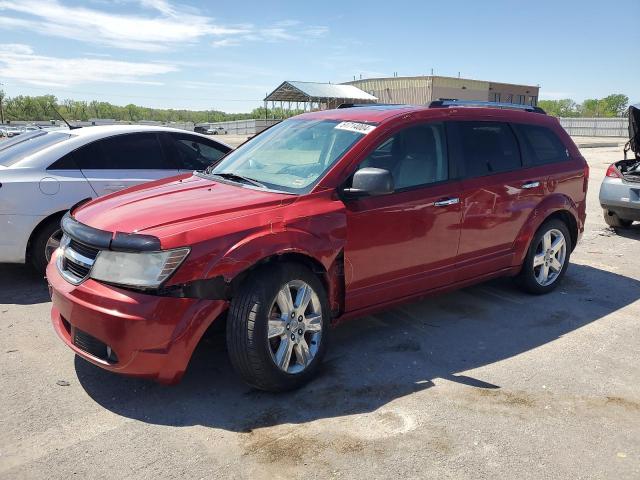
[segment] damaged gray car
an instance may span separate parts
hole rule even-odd
[[[599,192],[599,198],[603,211],[605,222],[610,226],[616,228],[629,228],[634,221],[640,221],[640,104],[629,106],[629,140],[624,147],[624,159],[609,166]],[[631,150],[634,158],[627,158]]]

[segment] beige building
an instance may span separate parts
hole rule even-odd
[[[472,100],[537,105],[538,100],[539,86],[522,85],[449,77],[435,76],[417,76],[415,77],[394,77],[363,79],[345,83],[356,87],[378,98],[378,103],[425,104],[435,100],[448,99]]]

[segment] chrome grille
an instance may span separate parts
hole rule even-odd
[[[92,267],[99,252],[99,249],[83,244],[64,234],[60,244],[61,251],[57,261],[57,267],[63,277],[72,284],[79,284],[88,277]]]
[[[71,238],[68,246],[75,251],[88,258],[95,259],[99,251],[98,249],[85,245]]]

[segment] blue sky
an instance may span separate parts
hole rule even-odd
[[[640,103],[640,0],[580,1],[445,1],[292,1],[272,2],[248,0],[207,2],[162,0],[87,0],[0,0],[0,86],[9,95],[54,93],[58,98],[97,99],[123,105],[129,103],[162,108],[218,109],[233,112],[248,111],[261,104],[262,97],[284,80],[344,82],[357,77],[430,74],[449,75],[476,79],[541,85],[541,98],[552,99],[570,97],[578,101],[620,92]]]

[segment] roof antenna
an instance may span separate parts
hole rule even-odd
[[[52,102],[51,103],[50,101],[49,106],[65,124],[68,126],[69,130],[78,129],[83,127],[80,126],[74,126],[69,123],[59,112],[54,106]]]

